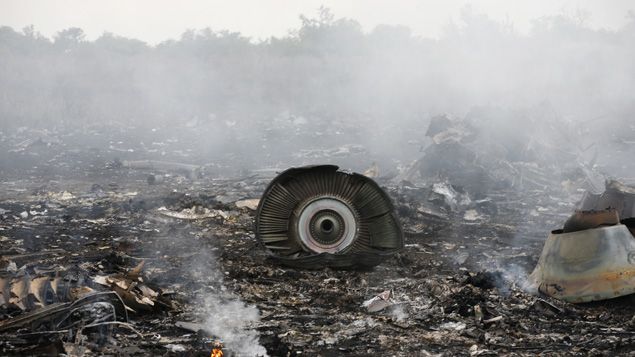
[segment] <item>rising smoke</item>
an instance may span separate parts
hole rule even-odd
[[[185,147],[199,154],[195,159],[211,161],[228,157],[246,167],[294,162],[293,153],[303,150],[330,148],[353,143],[370,150],[364,166],[377,159],[391,165],[416,158],[430,116],[443,113],[463,118],[479,105],[509,111],[510,130],[524,126],[529,113],[547,121],[557,120],[582,126],[611,140],[633,135],[632,113],[635,109],[635,16],[621,29],[611,31],[587,27],[583,17],[552,16],[536,19],[529,34],[518,33],[511,24],[499,23],[466,7],[457,23],[449,24],[438,39],[415,37],[407,27],[381,25],[366,34],[354,19],[339,19],[323,7],[314,18],[302,16],[302,25],[287,36],[257,42],[230,31],[188,30],[179,38],[148,47],[144,42],[106,33],[94,41],[86,41],[82,29],[70,28],[59,32],[53,39],[44,38],[32,27],[19,31],[6,27],[0,28],[0,126],[6,130],[22,126],[63,130],[101,126],[125,128],[133,139],[147,144],[171,134]]]
[[[259,356],[264,357],[268,355],[266,349],[260,344],[259,335],[255,328],[260,319],[260,312],[257,307],[248,304],[242,301],[238,295],[227,289],[226,284],[221,268],[218,263],[217,253],[207,247],[203,249],[199,249],[199,253],[191,258],[188,264],[184,264],[183,276],[191,276],[192,280],[202,284],[202,288],[197,291],[194,303],[198,307],[196,319],[202,321],[206,332],[212,333],[210,337],[219,338],[232,354],[236,356]],[[190,240],[193,238],[182,236],[181,240]]]

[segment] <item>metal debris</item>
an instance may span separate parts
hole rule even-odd
[[[400,356],[435,355],[521,355],[551,354],[608,355],[628,353],[635,343],[633,309],[629,296],[590,304],[572,304],[527,290],[527,274],[536,266],[548,228],[563,225],[579,201],[584,174],[561,176],[562,170],[541,175],[552,165],[528,161],[526,177],[536,182],[549,181],[547,189],[530,189],[541,185],[489,187],[481,197],[447,177],[406,181],[389,178],[391,166],[382,160],[382,175],[376,179],[390,198],[403,231],[404,248],[371,270],[299,269],[277,265],[259,245],[254,229],[255,211],[234,204],[246,198],[260,197],[285,160],[276,160],[271,166],[246,169],[230,165],[236,158],[204,166],[216,170],[194,181],[180,175],[111,165],[114,156],[133,161],[149,159],[178,162],[207,162],[203,152],[196,161],[166,139],[155,138],[167,146],[166,155],[147,153],[135,142],[115,139],[112,146],[95,150],[83,145],[96,129],[81,127],[56,134],[65,145],[52,145],[32,156],[28,150],[7,153],[32,135],[29,130],[4,136],[0,143],[6,162],[29,163],[14,170],[3,171],[0,193],[0,279],[18,282],[17,277],[63,279],[57,290],[83,286],[114,298],[113,285],[128,287],[135,297],[152,299],[151,309],[125,309],[125,299],[107,299],[88,303],[67,321],[93,327],[74,326],[71,331],[53,330],[47,311],[73,302],[55,301],[37,306],[44,298],[17,298],[13,306],[0,308],[0,321],[42,321],[39,331],[27,326],[0,333],[0,355],[98,354],[139,356],[173,354],[172,348],[186,350],[177,354],[210,355],[215,341],[224,339],[224,355],[230,357],[243,334],[230,341],[209,331],[215,314],[233,313],[217,321],[235,321],[237,315],[226,306],[253,306],[249,327],[270,356],[327,355],[382,355],[388,353]],[[371,314],[363,305],[366,300],[385,290],[395,291],[397,303]],[[456,211],[432,186],[445,181],[458,195]],[[355,153],[351,160],[361,173],[372,162],[365,153]],[[210,314],[204,298],[213,296],[233,305],[221,305]],[[147,185],[147,176],[153,174],[166,178],[159,184]],[[141,261],[145,262],[138,278],[128,276]],[[45,284],[34,284],[33,291],[50,291]],[[117,308],[117,318],[100,314],[112,310],[111,305]],[[224,212],[228,218],[205,216],[216,211]],[[194,214],[184,218],[169,217],[169,213]],[[23,297],[26,289],[20,286],[13,294]],[[471,202],[461,206],[461,195],[467,195]],[[100,137],[112,134],[106,129],[100,129]],[[31,309],[23,310],[17,306],[20,302]],[[104,318],[102,326],[94,320]],[[171,135],[173,130],[159,131]]]
[[[382,310],[389,306],[393,305],[394,303],[392,300],[392,290],[387,290],[364,302],[362,306],[366,308],[368,312],[377,312]]]
[[[236,207],[239,208],[246,208],[253,211],[257,210],[260,200],[261,199],[247,199],[243,200],[240,200],[235,202]]]
[[[346,173],[338,170],[337,166],[323,165],[297,168],[292,168],[283,172],[269,184],[260,202],[256,218],[256,235],[274,258],[285,265],[307,268],[320,268],[325,266],[340,267],[372,267],[400,250],[403,246],[402,231],[389,197],[375,182],[363,175]]]
[[[580,207],[593,209],[588,211],[576,211],[564,224],[563,229],[555,230],[548,237],[537,265],[530,278],[540,292],[569,302],[578,303],[608,299],[635,293],[635,238],[632,233],[635,228],[632,207],[633,200],[631,196],[635,190],[614,181],[607,183],[607,191],[600,195],[585,195]],[[620,222],[620,213],[628,215]]]
[[[120,166],[128,169],[147,170],[155,172],[162,172],[167,173],[172,172],[182,174],[186,177],[192,179],[201,178],[205,170],[201,166],[181,163],[152,160],[146,160],[130,161],[124,160],[119,163]]]

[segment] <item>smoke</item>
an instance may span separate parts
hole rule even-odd
[[[224,281],[220,266],[212,249],[207,248],[199,250],[199,254],[191,260],[188,269],[195,281],[204,282],[205,286],[198,292],[196,299],[203,308],[200,312],[205,328],[215,337],[220,338],[226,348],[237,356],[245,357],[268,356],[265,347],[260,344],[258,332],[252,328],[260,321],[260,312],[255,306],[249,305],[242,301],[240,297],[228,289]]]
[[[247,305],[234,295],[224,296],[220,296],[216,294],[211,294],[204,297],[204,303],[207,314],[207,318],[205,322],[206,328],[215,336],[219,336],[225,345],[239,356],[267,356],[266,350],[259,342],[259,336],[257,332],[250,329],[250,325],[258,322],[260,315],[259,311],[256,307]]]
[[[219,252],[218,237],[198,230],[208,230],[210,226],[221,224],[212,220],[190,221],[165,220],[159,221],[155,218],[149,218],[157,232],[149,237],[147,246],[143,248],[149,252],[167,254],[171,257],[180,257],[174,261],[160,259],[153,262],[169,273],[155,276],[160,284],[166,283],[181,291],[187,303],[187,309],[180,318],[202,324],[208,338],[218,339],[223,343],[226,356],[255,357],[267,356],[267,350],[259,343],[259,334],[256,328],[260,321],[260,312],[257,307],[247,304],[232,289],[231,282],[226,279]],[[192,210],[187,207],[192,204],[189,196],[185,195],[181,200],[173,202],[162,209],[177,213]]]
[[[530,294],[538,294],[537,286],[530,281],[529,276],[530,272],[526,268],[516,264],[511,264],[507,265],[503,271],[503,279],[511,284],[512,286],[517,288]]]
[[[389,311],[390,316],[396,321],[401,322],[406,320],[409,316],[409,314],[403,304],[395,304],[397,305],[393,305]]]
[[[149,46],[143,42],[106,33],[95,41],[87,41],[81,29],[68,28],[49,40],[30,27],[21,32],[7,27],[0,28],[0,53],[4,53],[0,74],[0,127],[9,128],[20,126],[75,128],[110,125],[129,128],[130,135],[146,144],[177,139],[180,149],[198,154],[190,160],[225,160],[248,168],[312,162],[316,160],[342,162],[340,158],[315,151],[351,144],[362,145],[367,151],[364,157],[347,160],[352,169],[362,169],[375,160],[384,168],[417,159],[429,118],[442,112],[461,118],[480,105],[509,112],[508,131],[547,125],[555,119],[568,125],[568,133],[574,141],[592,133],[606,142],[625,144],[633,140],[635,128],[629,121],[635,108],[635,69],[631,59],[635,57],[635,17],[631,16],[624,27],[614,30],[592,29],[578,18],[563,15],[537,18],[528,34],[516,32],[511,24],[498,22],[466,6],[457,22],[448,24],[437,39],[414,36],[408,27],[381,25],[366,33],[354,19],[339,19],[325,8],[313,16],[302,16],[302,25],[285,36],[256,42],[235,32],[206,29],[185,31],[180,39]],[[311,150],[313,157],[298,153]]]

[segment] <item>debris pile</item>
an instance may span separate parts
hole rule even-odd
[[[143,261],[137,267],[126,273],[107,276],[96,275],[91,282],[90,271],[77,267],[73,269],[66,269],[60,266],[48,267],[39,264],[34,266],[25,265],[11,273],[6,271],[0,278],[0,310],[5,319],[0,322],[0,333],[5,338],[1,348],[6,352],[18,354],[35,354],[39,353],[54,354],[63,353],[72,354],[90,349],[101,351],[107,350],[114,328],[121,327],[143,336],[132,324],[128,323],[128,312],[135,314],[145,311],[150,311],[159,306],[167,309],[174,307],[165,303],[158,305],[159,293],[142,283],[141,269]],[[16,267],[15,261],[23,256],[3,256],[3,261],[8,262],[7,267]]]
[[[534,190],[553,191],[566,182],[569,186],[582,187],[596,190],[603,177],[593,169],[594,162],[584,160],[584,153],[568,135],[555,136],[544,123],[534,123],[528,120],[525,128],[512,127],[510,118],[497,112],[484,114],[477,111],[463,120],[451,119],[446,116],[436,116],[431,119],[426,135],[429,139],[429,144],[425,149],[422,157],[413,164],[399,179],[409,181],[420,178],[427,182],[449,182],[459,191],[468,193],[475,198],[482,198],[493,191],[509,189],[529,191]],[[562,129],[555,132],[561,133]]]

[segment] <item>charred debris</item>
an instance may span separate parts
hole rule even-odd
[[[634,191],[627,179],[608,182],[596,157],[557,128],[531,125],[537,132],[504,130],[496,117],[477,127],[469,117],[461,120],[440,116],[432,119],[421,144],[420,158],[409,164],[371,161],[367,150],[354,143],[337,149],[298,151],[284,162],[247,169],[233,165],[234,156],[209,164],[193,151],[172,151],[167,157],[120,139],[114,130],[109,145],[94,147],[85,144],[91,128],[63,137],[58,132],[23,130],[1,134],[2,162],[19,162],[3,172],[0,211],[0,353],[4,355],[219,355],[321,356],[338,355],[527,355],[611,355],[630,352],[635,342],[632,263]],[[354,168],[365,175],[338,170],[336,165],[284,170],[317,162],[330,162]],[[363,234],[349,236],[351,226]]]

